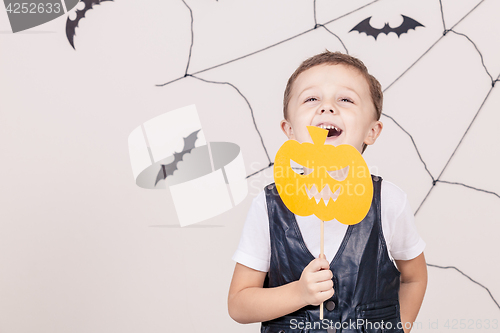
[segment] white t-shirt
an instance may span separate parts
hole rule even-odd
[[[383,233],[391,258],[398,260],[411,260],[422,253],[426,245],[419,235],[414,222],[414,216],[412,212],[406,195],[402,190],[392,183],[387,181],[382,181],[381,192],[381,216]],[[241,264],[259,271],[269,272],[271,249],[270,245],[269,222],[265,194],[262,190],[253,201],[248,213],[243,229],[238,248],[231,259]],[[295,215],[301,234],[308,249],[315,257],[319,257],[320,249],[320,220],[314,215],[304,217]],[[334,257],[343,239],[349,225],[340,224],[336,219],[324,222],[324,246],[326,259],[330,262]]]

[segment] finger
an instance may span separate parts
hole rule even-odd
[[[333,274],[331,270],[330,270],[324,269],[326,270],[321,270],[319,271],[314,273],[315,275],[315,277],[318,282],[323,281],[327,281],[332,279],[333,278]]]
[[[306,268],[309,268],[310,271],[314,272],[326,269],[329,269],[329,264],[326,259],[322,258],[318,258],[311,261]]]
[[[333,284],[331,271],[327,270],[319,270],[321,271],[312,272],[308,272],[307,277],[307,281],[310,283],[316,283],[314,284],[327,281],[326,282],[331,281],[329,282]]]
[[[328,280],[326,281],[318,282],[316,285],[316,290],[319,292],[324,292],[328,291],[332,289],[333,291],[333,284],[332,280]]]
[[[330,268],[330,264],[326,259],[326,257],[322,257],[324,258],[318,258],[318,261],[322,262],[321,263],[321,269],[326,270],[328,270]]]
[[[330,289],[326,291],[320,293],[321,297],[322,297],[323,301],[328,299],[332,297],[333,296],[335,292],[333,288],[331,289]]]

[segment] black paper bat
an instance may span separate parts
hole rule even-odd
[[[175,152],[173,155],[174,157],[174,161],[168,164],[161,164],[161,168],[158,174],[155,183],[155,187],[159,181],[167,178],[168,176],[173,175],[174,171],[177,170],[177,164],[183,160],[183,156],[191,152],[191,150],[195,148],[195,144],[199,130],[197,130],[188,136],[184,138],[184,145],[183,150],[179,153]]]
[[[392,32],[396,33],[398,37],[402,34],[407,32],[411,29],[415,29],[419,26],[426,27],[413,19],[403,15],[400,15],[403,17],[403,21],[401,25],[395,28],[391,28],[388,23],[385,23],[384,28],[380,29],[375,28],[370,25],[370,21],[371,17],[369,17],[359,23],[353,28],[348,32],[357,31],[360,33],[364,32],[369,36],[373,36],[376,40],[379,34],[383,33],[387,35]]]
[[[80,20],[85,17],[85,13],[89,10],[93,8],[94,5],[99,5],[101,2],[106,1],[114,1],[112,0],[81,0],[81,2],[85,3],[85,8],[81,10],[76,10],[76,17],[73,21],[68,18],[66,24],[66,34],[69,42],[75,50],[74,43],[75,30],[78,25]]]

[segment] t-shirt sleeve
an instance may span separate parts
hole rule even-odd
[[[254,198],[246,218],[238,247],[232,258],[235,261],[250,268],[264,272],[268,272],[270,263],[270,247],[269,224],[264,191],[262,191],[258,196]]]
[[[388,206],[392,206],[392,212],[387,212],[386,216],[389,220],[390,230],[387,238],[390,255],[396,260],[409,260],[414,258],[422,253],[426,245],[418,233],[415,223],[415,219],[406,194],[394,184],[384,181],[383,186],[385,185],[391,193],[384,198],[391,202],[386,202]]]

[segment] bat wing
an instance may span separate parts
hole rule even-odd
[[[155,182],[155,187],[159,181],[165,179],[166,179],[166,167],[171,164],[167,164],[169,165],[161,165],[161,168],[157,175]]]
[[[197,139],[197,136],[200,130],[198,130],[188,135],[184,140],[184,147],[182,152],[178,153],[174,153],[174,161],[166,165],[162,164],[159,172],[156,178],[155,187],[159,181],[165,179],[169,176],[173,175],[174,171],[176,171],[178,163],[183,160],[183,156],[191,152],[191,150],[195,148],[195,143]]]
[[[85,3],[85,8],[81,10],[77,9],[76,12],[76,17],[74,20],[70,20],[68,16],[68,18],[66,24],[66,34],[69,42],[74,49],[75,49],[74,44],[74,39],[76,27],[78,27],[79,21],[83,18],[84,18],[87,11],[93,8],[94,5],[97,5],[104,1],[114,1],[112,0],[82,0],[81,2]]]
[[[417,29],[415,28],[419,26],[426,27],[417,21],[409,17],[402,15],[401,16],[403,17],[403,21],[401,25],[398,27],[392,29],[392,32],[395,32],[398,36],[398,38],[401,34],[406,33],[411,29]]]
[[[381,33],[383,29],[378,29],[371,26],[370,21],[371,17],[368,17],[359,23],[348,32],[357,31],[360,33],[366,33],[368,37],[369,36],[373,36],[377,40],[377,36]]]
[[[370,21],[371,17],[364,20],[359,23],[352,29],[348,32],[354,31],[358,31],[360,33],[364,32],[369,36],[373,36],[376,40],[380,33],[388,34],[392,32],[396,33],[398,37],[403,33],[407,33],[410,29],[414,29],[419,26],[425,27],[421,23],[409,17],[402,15],[403,21],[401,25],[395,28],[391,28],[387,22],[382,29],[378,29],[371,26]]]
[[[184,144],[183,153],[184,151],[188,151],[190,152],[194,147],[195,149],[195,143],[197,139],[197,136],[200,130],[197,130],[189,135],[188,137],[184,138]]]

